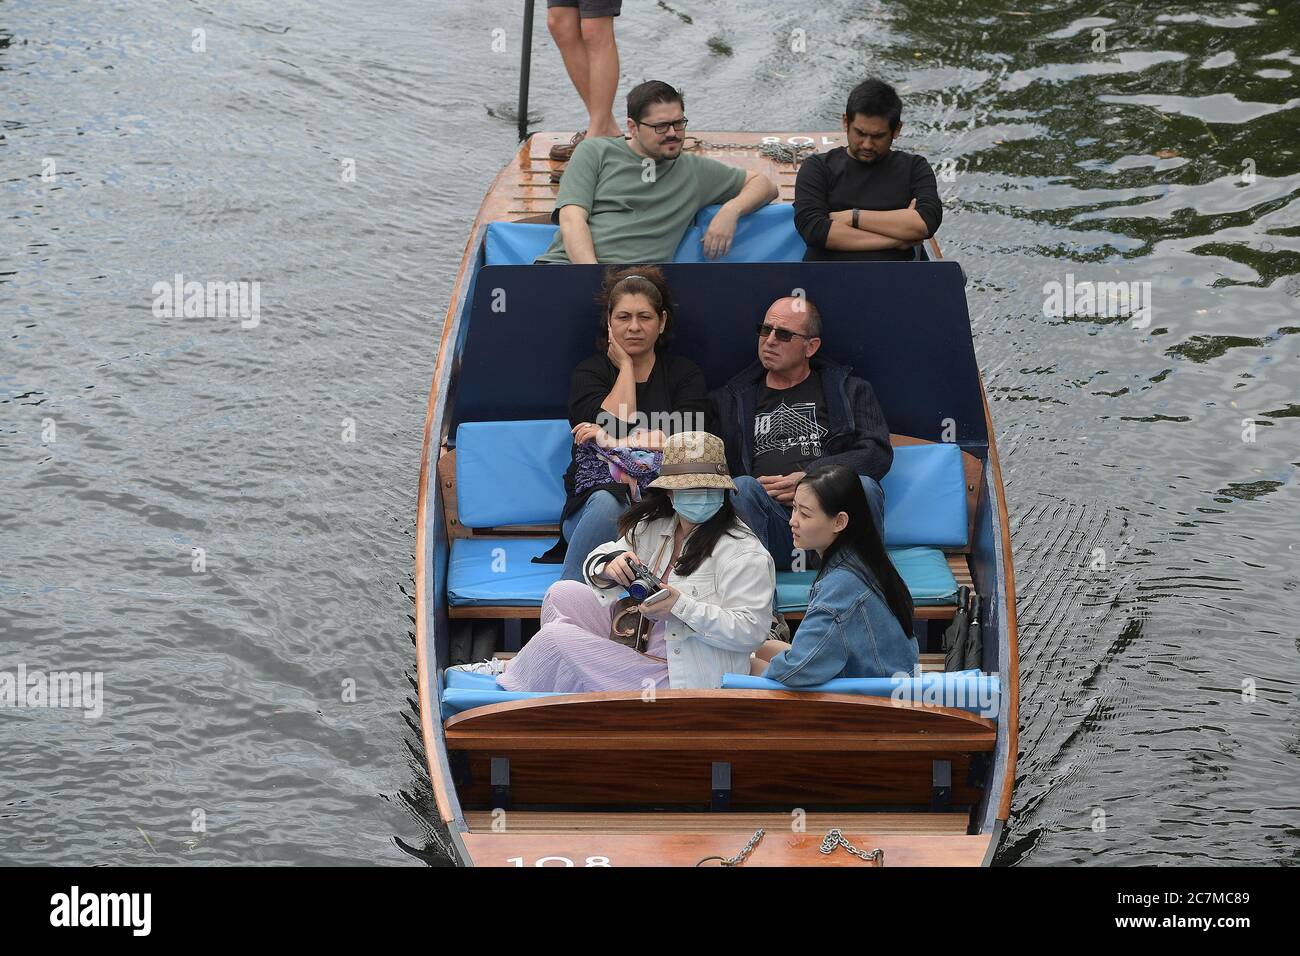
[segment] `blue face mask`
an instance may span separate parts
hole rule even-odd
[[[725,494],[722,489],[686,489],[673,491],[673,508],[683,518],[695,524],[703,524],[715,515],[724,502]]]

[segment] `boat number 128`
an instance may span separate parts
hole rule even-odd
[[[537,859],[533,865],[539,867],[551,865],[558,865],[566,867],[572,867],[576,865],[574,861],[566,857],[560,856],[545,856]],[[584,867],[611,867],[610,859],[605,856],[592,856],[585,859]],[[507,863],[512,864],[517,867],[522,867],[526,865],[523,857],[508,858]]]

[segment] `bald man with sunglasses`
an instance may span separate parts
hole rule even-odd
[[[789,570],[795,553],[789,522],[795,486],[808,470],[821,465],[844,464],[860,475],[878,528],[884,532],[884,496],[879,482],[889,470],[893,455],[888,426],[870,383],[850,374],[851,369],[820,357],[822,318],[815,305],[803,298],[784,297],[771,304],[757,328],[757,360],[710,396],[736,488],[735,509],[766,544],[779,570]]]

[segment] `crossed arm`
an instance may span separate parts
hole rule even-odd
[[[938,198],[933,172],[922,159],[914,163],[910,183],[911,200],[905,208],[882,210],[860,209],[857,228],[852,225],[852,209],[831,210],[829,198],[832,186],[826,162],[815,156],[802,163],[796,178],[794,210],[796,227],[808,245],[836,251],[863,252],[894,249],[910,249],[931,235],[941,221],[942,208]],[[918,211],[918,200],[924,209]]]
[[[859,210],[859,225],[855,229],[852,224],[852,209],[830,212],[831,225],[826,241],[826,248],[850,251],[866,251],[882,249],[909,249],[927,237],[929,231],[924,221],[915,209],[916,203],[913,199],[906,209],[877,211]]]

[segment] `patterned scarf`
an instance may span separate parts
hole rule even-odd
[[[591,489],[599,488],[612,483],[620,483],[628,486],[633,502],[639,502],[646,486],[657,477],[662,461],[662,452],[621,447],[603,448],[590,440],[575,446],[575,493],[579,495]]]

